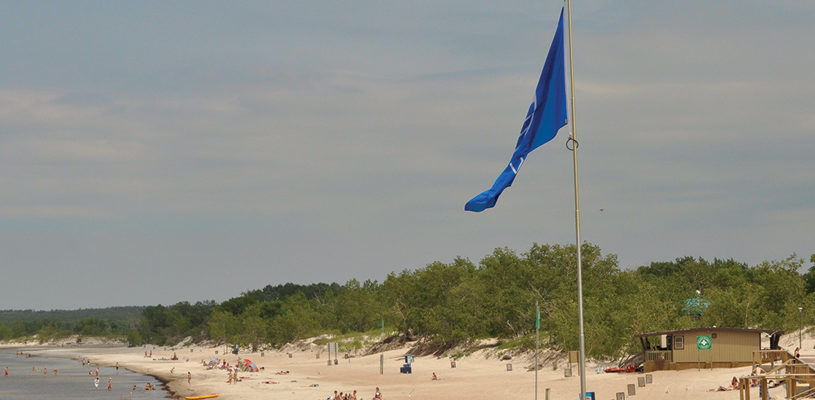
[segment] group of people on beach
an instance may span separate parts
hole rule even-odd
[[[235,366],[232,365],[225,360],[217,360],[213,359],[208,362],[202,359],[202,365],[208,369],[222,369],[227,371],[227,379],[226,383],[232,384],[242,381],[238,374],[240,370],[237,365]]]
[[[765,374],[766,371],[759,365],[756,365],[752,371],[750,375],[752,378],[749,379],[749,383],[750,387],[755,387],[759,386],[759,376]],[[737,377],[733,376],[731,380],[730,385],[726,386],[721,386],[707,390],[710,392],[725,391],[740,390],[740,383]],[[779,382],[774,379],[768,379],[767,382],[768,387],[772,388],[773,387],[778,386]],[[796,353],[798,350],[796,347]]]
[[[352,393],[347,393],[339,392],[335,390],[333,396],[331,396],[326,400],[358,400],[357,397],[357,391],[355,390],[354,389]],[[377,388],[377,395],[380,395],[379,399],[381,399],[381,395],[379,392],[379,388]],[[376,398],[378,397],[373,397]]]
[[[228,374],[227,379],[227,383],[231,384],[240,382],[241,380],[238,375],[238,368],[228,367],[227,374]]]

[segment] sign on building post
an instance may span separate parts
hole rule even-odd
[[[710,335],[701,335],[697,337],[697,366],[700,371],[700,350],[711,350],[712,344],[712,340]],[[712,357],[711,359],[711,369],[712,367]]]

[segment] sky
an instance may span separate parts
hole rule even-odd
[[[495,208],[479,213],[464,212],[465,202],[490,186],[509,161],[557,24],[561,1],[138,1],[0,1],[0,309],[64,309],[224,300],[270,284],[384,280],[387,274],[463,257],[476,263],[500,246],[523,254],[535,243],[569,245],[575,242],[572,156],[565,146],[570,126],[532,153]],[[574,0],[572,11],[582,239],[617,257],[621,269],[687,256],[732,259],[753,265],[796,255],[807,260],[815,251],[815,50],[815,1],[586,1]]]

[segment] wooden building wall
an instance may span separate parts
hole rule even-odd
[[[717,330],[684,332],[673,336],[684,336],[684,349],[681,350],[673,349],[673,363],[680,363],[691,362],[696,363],[698,358],[702,362],[743,362],[748,363],[752,362],[752,355],[754,350],[759,350],[761,345],[760,340],[760,333],[756,332],[716,331]],[[697,336],[708,335],[712,336],[713,332],[717,335],[712,340],[712,345],[710,350],[697,350],[697,345],[696,340]]]

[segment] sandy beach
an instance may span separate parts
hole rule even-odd
[[[58,357],[85,358],[102,365],[119,365],[135,372],[154,376],[166,382],[170,391],[178,397],[218,393],[221,400],[253,399],[272,396],[278,399],[327,399],[336,390],[344,393],[356,390],[360,399],[371,399],[379,386],[384,399],[416,399],[439,400],[485,398],[534,399],[534,371],[526,370],[534,363],[524,357],[516,357],[510,360],[499,360],[495,353],[483,350],[455,360],[456,368],[451,368],[451,359],[432,356],[415,357],[412,374],[399,373],[408,347],[384,351],[384,374],[380,374],[380,354],[347,358],[341,352],[336,365],[329,365],[324,346],[303,345],[298,348],[291,346],[276,351],[230,353],[224,358],[224,347],[191,346],[179,347],[93,347],[89,346],[39,347],[30,353]],[[709,390],[728,384],[733,376],[744,376],[750,374],[750,367],[652,372],[653,383],[637,388],[635,398],[722,400],[739,398],[738,391],[714,392]],[[642,373],[603,373],[602,366],[592,363],[587,366],[587,390],[596,394],[596,399],[605,400],[614,399],[617,392],[627,392],[627,384],[637,384]],[[580,390],[576,364],[573,377],[564,377],[566,362],[561,360],[556,371],[549,362],[546,368],[539,371],[538,398],[544,399],[548,387],[550,399],[578,399]],[[227,372],[220,369],[209,369],[201,364],[209,361],[211,356],[235,364],[238,359],[250,359],[262,369],[258,372],[240,372],[241,383],[227,384]],[[792,350],[799,343],[796,332],[783,336],[781,346]],[[803,354],[814,354],[815,341],[806,334]],[[781,386],[770,390],[773,397],[783,398],[785,388]],[[152,357],[145,357],[145,351],[152,352]],[[439,379],[431,380],[434,371]],[[187,371],[192,379],[187,383]],[[512,370],[508,371],[507,364],[512,364]],[[290,371],[286,374],[276,374],[281,371]],[[176,354],[179,360],[170,360]]]

